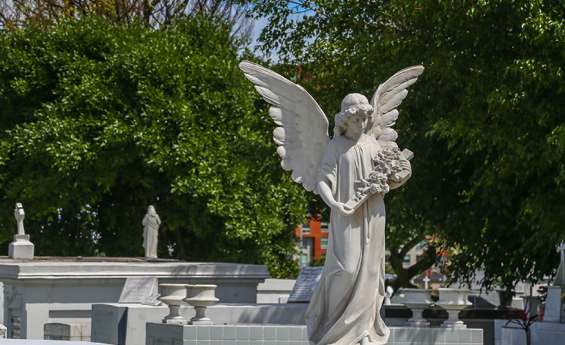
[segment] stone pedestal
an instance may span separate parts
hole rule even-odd
[[[296,283],[296,280],[290,279],[266,279],[264,283],[259,284],[257,290],[257,303],[287,303],[288,298],[293,288]]]
[[[53,323],[49,323],[44,325],[44,340],[53,340],[76,341],[91,341],[90,331],[91,333],[91,325],[87,324],[73,324]]]
[[[527,302],[528,314],[528,318],[538,314],[538,307],[541,303],[541,298],[538,296],[520,296],[523,300],[523,305],[525,306]]]
[[[559,323],[561,319],[562,307],[561,301],[561,297],[565,292],[565,286],[548,286],[546,305],[544,317],[544,322],[552,322]]]
[[[288,345],[309,345],[308,336],[306,326],[288,325],[266,325],[262,324],[234,325],[214,325],[210,326],[190,325],[179,325],[152,323],[146,323],[146,345],[157,345],[164,344],[187,345],[237,344]],[[458,329],[402,327],[390,327],[390,334],[387,344],[394,345],[428,344],[441,345],[483,345],[483,331],[479,329]]]
[[[30,235],[23,235],[15,234],[13,242],[9,244],[9,258],[16,259],[34,259],[34,245],[30,241]]]
[[[146,323],[161,323],[163,318],[170,312],[167,306],[152,306],[136,304],[94,304],[92,308],[92,336],[91,341],[108,344],[133,345],[145,344],[146,334]],[[308,306],[307,303],[274,304],[234,303],[217,303],[207,308],[206,314],[216,325],[251,324],[273,325],[282,324],[289,326],[300,326],[305,324],[304,315]],[[180,307],[179,312],[184,318],[188,320],[195,315],[195,310],[192,306],[185,304]]]
[[[406,307],[410,308],[413,314],[412,318],[407,321],[406,324],[407,326],[416,327],[427,327],[431,324],[422,316],[423,311],[434,303],[431,297],[432,289],[404,289],[404,298],[402,302]]]

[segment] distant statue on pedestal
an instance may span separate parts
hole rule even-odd
[[[16,203],[15,212],[15,217],[17,221],[17,231],[18,235],[25,235],[24,224],[23,226],[23,221],[25,217],[25,213],[23,207],[21,203]]]
[[[16,203],[14,213],[17,223],[17,233],[14,237],[14,242],[10,243],[9,248],[9,258],[20,259],[34,259],[34,245],[30,241],[30,236],[25,234],[24,226],[23,221],[25,217],[25,213],[23,207],[21,203]]]
[[[144,239],[143,246],[145,249],[145,258],[157,258],[158,231],[161,221],[155,210],[154,206],[148,206],[148,211],[143,220],[142,223],[144,227]]]

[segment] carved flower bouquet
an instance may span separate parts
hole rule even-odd
[[[378,193],[387,194],[390,190],[389,181],[394,182],[399,182],[404,177],[402,173],[408,173],[403,171],[399,163],[400,159],[412,159],[413,153],[406,149],[402,152],[397,148],[387,148],[378,152],[376,157],[372,161],[373,170],[366,180],[356,181],[360,186],[354,195],[346,204],[356,210],[363,202],[367,200],[370,195]]]

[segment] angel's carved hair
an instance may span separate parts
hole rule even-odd
[[[374,110],[372,106],[369,103],[366,97],[360,94],[354,93],[346,96],[342,102],[341,107],[341,111],[337,114],[335,116],[334,136],[339,136],[344,133],[346,129],[345,125],[351,116],[357,114],[361,113],[365,116],[371,116]]]

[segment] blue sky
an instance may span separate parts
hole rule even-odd
[[[253,32],[253,40],[251,44],[252,49],[253,48],[255,47],[257,38],[259,37],[262,30],[268,23],[268,19],[266,16],[255,21]]]

